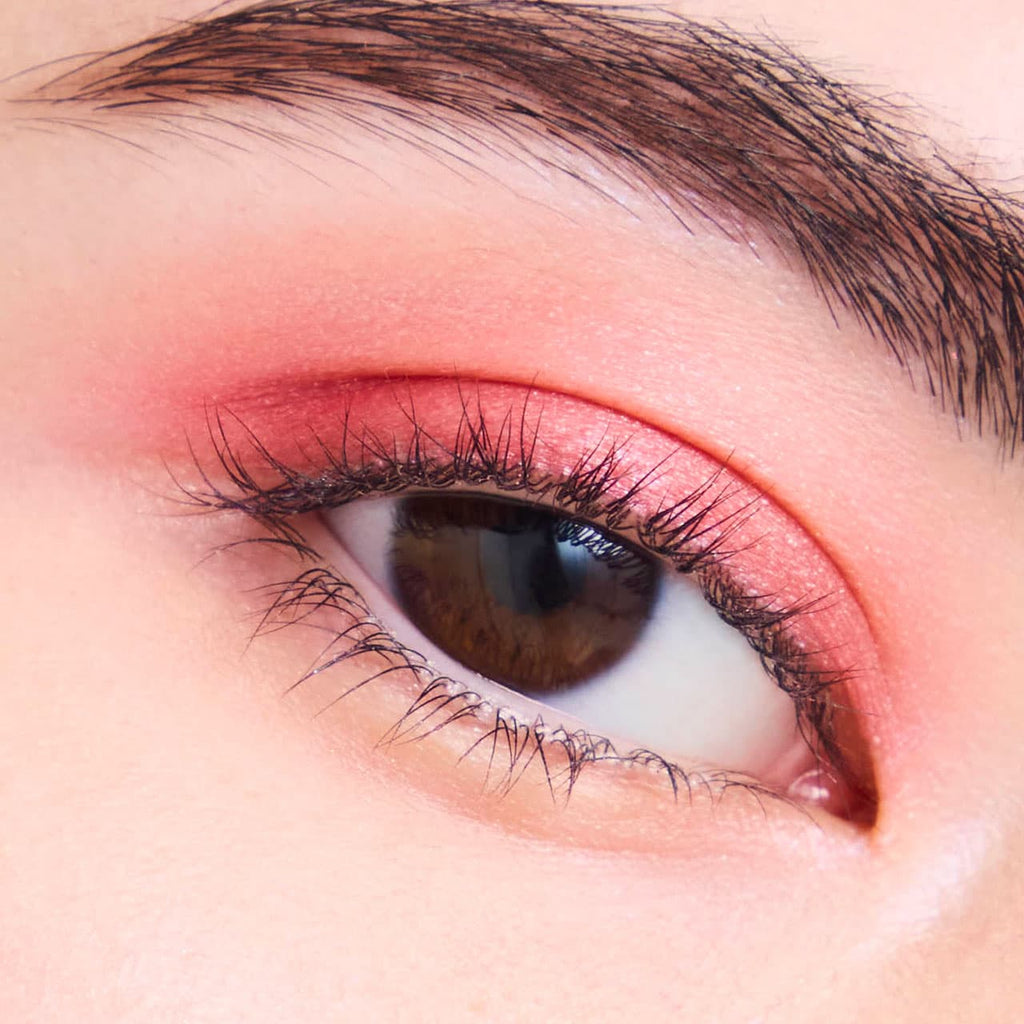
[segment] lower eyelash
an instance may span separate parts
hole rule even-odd
[[[759,800],[770,798],[800,807],[783,794],[740,774],[716,769],[688,770],[651,750],[640,747],[621,754],[610,740],[581,729],[549,728],[540,715],[530,723],[511,710],[485,698],[465,684],[435,671],[424,657],[389,633],[369,610],[354,587],[325,566],[305,570],[294,579],[260,588],[272,598],[253,634],[254,639],[290,625],[306,624],[318,630],[327,628],[333,636],[313,666],[286,689],[286,695],[333,668],[354,659],[376,659],[382,664],[323,705],[316,715],[322,715],[351,694],[397,672],[416,680],[415,694],[404,713],[378,740],[377,747],[388,747],[418,742],[466,718],[485,727],[471,742],[460,761],[482,748],[488,753],[485,789],[500,796],[510,791],[534,763],[540,763],[552,801],[567,800],[585,769],[598,765],[632,766],[649,770],[663,777],[674,798],[692,798],[698,790],[715,799],[738,787]],[[343,628],[325,627],[314,620],[325,611],[348,622]]]
[[[725,566],[737,552],[729,543],[754,513],[751,502],[737,506],[735,489],[716,472],[674,504],[659,508],[636,523],[631,516],[638,497],[663,469],[662,462],[636,477],[625,466],[627,444],[607,443],[587,452],[560,476],[539,470],[533,463],[540,423],[529,426],[524,401],[516,417],[511,406],[492,431],[479,402],[471,405],[459,384],[460,416],[454,444],[440,445],[418,421],[412,402],[404,412],[410,431],[404,444],[366,429],[352,431],[349,411],[340,418],[342,442],[331,445],[312,433],[319,470],[300,470],[277,459],[238,418],[215,410],[208,415],[208,431],[217,473],[207,472],[195,451],[192,457],[202,485],[190,488],[177,481],[188,505],[203,511],[240,512],[266,529],[266,535],[241,542],[283,545],[319,566],[267,589],[271,599],[255,632],[259,636],[301,622],[328,630],[331,639],[314,666],[290,687],[288,692],[339,664],[364,657],[381,659],[381,667],[331,701],[330,707],[355,690],[395,673],[406,673],[419,684],[408,709],[380,741],[385,744],[415,742],[468,717],[491,727],[464,756],[491,742],[490,770],[503,780],[496,788],[510,788],[533,760],[542,763],[552,794],[570,794],[584,768],[599,763],[642,765],[662,773],[676,795],[699,787],[720,793],[739,785],[759,796],[781,796],[776,790],[727,771],[690,773],[655,752],[641,748],[621,755],[610,741],[581,730],[548,729],[540,717],[529,723],[452,679],[436,674],[421,655],[400,643],[377,621],[354,588],[330,570],[298,529],[295,518],[375,494],[394,494],[411,489],[434,492],[461,486],[490,486],[500,493],[521,495],[618,533],[632,530],[638,545],[697,582],[722,619],[738,630],[758,653],[767,672],[793,700],[801,730],[823,773],[839,778],[846,769],[832,723],[834,707],[830,692],[850,679],[850,672],[818,668],[825,651],[807,651],[789,635],[790,624],[826,605],[823,599],[786,604],[770,596],[740,592]],[[344,623],[342,628],[319,621],[321,611]],[[241,434],[245,450],[229,437],[229,424]]]

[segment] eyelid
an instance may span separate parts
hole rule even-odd
[[[213,442],[252,456],[248,470],[262,471],[264,480],[275,481],[284,467],[304,468],[315,475],[323,472],[325,458],[346,431],[357,446],[362,443],[355,431],[365,426],[372,443],[393,444],[398,437],[408,440],[413,428],[411,414],[443,443],[449,442],[437,428],[443,423],[458,425],[464,403],[489,414],[492,422],[500,424],[510,417],[510,410],[529,407],[544,428],[537,455],[549,468],[568,473],[582,453],[598,451],[612,443],[628,449],[628,459],[644,469],[618,483],[620,494],[634,487],[628,507],[634,519],[655,513],[674,497],[695,491],[712,481],[719,492],[730,496],[721,509],[722,517],[757,503],[760,522],[778,523],[787,549],[773,556],[759,552],[776,579],[782,579],[802,555],[814,551],[817,574],[801,573],[791,597],[810,594],[844,594],[843,608],[861,616],[858,632],[868,649],[872,644],[856,600],[837,567],[813,536],[815,531],[734,470],[729,460],[720,461],[691,443],[625,414],[587,400],[549,390],[499,382],[430,377],[393,379],[373,378],[319,382],[307,388],[285,388],[272,406],[259,395],[220,411],[208,407],[207,419]],[[736,545],[752,545],[767,525],[737,536]],[[647,477],[644,489],[634,488],[639,476]],[[519,436],[509,435],[509,444],[519,443]],[[665,460],[673,460],[669,473]]]

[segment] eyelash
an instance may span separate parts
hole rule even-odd
[[[627,483],[629,440],[603,443],[584,451],[569,471],[558,474],[537,468],[535,458],[542,416],[529,426],[526,403],[503,414],[495,431],[479,403],[472,403],[459,385],[459,420],[453,444],[441,445],[418,419],[414,402],[402,410],[410,430],[403,444],[396,433],[386,439],[366,427],[353,429],[351,408],[341,414],[341,440],[331,445],[312,431],[317,472],[285,464],[234,414],[216,409],[207,412],[206,430],[215,469],[210,472],[194,448],[190,448],[199,486],[174,480],[187,505],[202,512],[240,512],[264,529],[264,535],[225,545],[280,544],[316,565],[287,580],[260,587],[267,600],[252,638],[302,623],[328,629],[332,637],[313,666],[285,690],[289,693],[339,664],[367,657],[381,666],[329,701],[320,714],[353,692],[396,672],[409,672],[416,681],[416,694],[403,715],[381,738],[380,745],[413,743],[468,717],[487,726],[462,757],[490,744],[487,783],[495,792],[509,791],[534,760],[540,760],[552,797],[570,796],[584,768],[596,763],[643,766],[661,773],[677,798],[698,786],[716,797],[738,786],[756,796],[790,800],[777,790],[726,770],[690,771],[644,747],[620,754],[610,740],[580,730],[549,729],[540,716],[530,723],[454,679],[435,672],[423,656],[389,634],[354,587],[329,567],[295,523],[297,518],[375,495],[482,487],[547,505],[563,514],[624,536],[674,570],[691,576],[720,617],[747,639],[770,676],[793,700],[802,733],[823,772],[832,775],[844,772],[844,758],[834,730],[832,691],[849,681],[851,671],[824,669],[792,634],[792,626],[825,605],[827,598],[791,603],[743,591],[729,574],[730,540],[756,513],[753,501],[724,511],[737,495],[718,470],[674,503],[638,518],[633,510],[667,459]],[[319,623],[323,612],[331,617],[329,626]]]

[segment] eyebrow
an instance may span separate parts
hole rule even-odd
[[[833,80],[783,45],[660,12],[543,0],[381,0],[300,0],[288,3],[260,3],[182,23],[169,31],[88,61],[33,95],[51,104],[87,105],[94,111],[165,114],[169,109],[200,115],[218,102],[265,103],[295,114],[329,110],[333,116],[462,159],[456,147],[443,144],[455,131],[464,142],[556,163],[560,147],[667,206],[685,227],[696,217],[721,226],[729,210],[759,227],[785,253],[796,256],[831,310],[846,309],[890,349],[904,369],[958,419],[995,434],[1012,455],[1024,425],[1024,208],[1017,200],[973,180],[911,126],[896,105]],[[567,160],[560,168],[584,180],[587,173]]]

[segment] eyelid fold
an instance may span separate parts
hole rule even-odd
[[[191,497],[206,506],[242,510],[309,555],[313,553],[294,526],[294,518],[371,493],[395,493],[411,486],[432,489],[471,485],[518,493],[625,533],[632,530],[657,554],[660,534],[649,525],[685,522],[695,571],[704,551],[727,560],[730,587],[742,586],[759,609],[778,608],[789,653],[762,654],[770,674],[785,662],[804,658],[815,666],[792,691],[795,701],[807,698],[815,674],[843,684],[843,699],[828,712],[832,730],[862,793],[874,787],[864,749],[857,689],[872,681],[870,639],[856,604],[835,568],[807,535],[781,509],[722,464],[689,445],[619,413],[571,397],[512,385],[431,378],[399,381],[364,380],[318,391],[314,405],[273,409],[272,429],[243,413],[211,412],[210,440],[229,486],[222,489],[213,470],[202,469],[206,491],[192,489]],[[730,604],[737,628],[746,629],[754,604]]]

